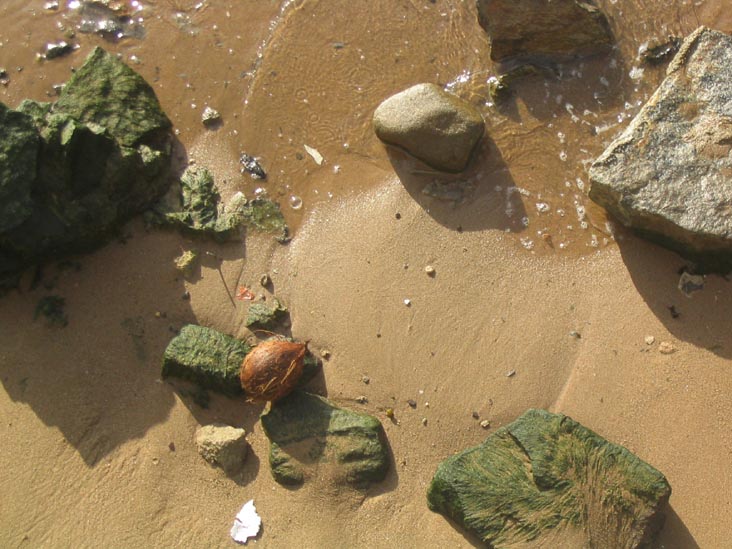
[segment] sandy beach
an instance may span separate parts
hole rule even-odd
[[[486,59],[487,41],[474,26],[474,6],[459,2],[375,1],[373,13],[359,24],[346,24],[358,11],[344,2],[304,1],[285,9],[277,2],[208,2],[206,7],[145,4],[147,38],[110,44],[95,36],[80,35],[81,48],[70,57],[38,65],[33,58],[40,43],[57,37],[56,21],[73,22],[69,9],[50,12],[12,0],[0,12],[11,23],[34,22],[30,35],[0,31],[0,66],[26,66],[0,94],[0,101],[14,107],[23,96],[39,99],[97,44],[142,60],[135,68],[150,81],[173,122],[187,158],[210,167],[225,198],[240,190],[251,196],[257,184],[239,174],[238,153],[248,151],[263,156],[271,176],[264,188],[281,203],[294,234],[289,245],[252,232],[243,241],[223,245],[147,228],[139,218],[126,226],[121,237],[95,252],[45,267],[40,285],[31,290],[32,273],[25,273],[19,289],[0,298],[0,547],[235,547],[228,532],[241,505],[253,498],[264,529],[247,547],[481,547],[480,542],[427,508],[425,492],[440,461],[479,442],[532,407],[564,413],[613,442],[621,444],[665,474],[673,490],[657,548],[725,548],[732,538],[732,437],[729,418],[732,414],[732,293],[727,279],[710,274],[703,289],[688,298],[677,289],[683,258],[611,225],[575,184],[587,159],[598,155],[638,107],[663,76],[649,69],[643,82],[623,81],[618,96],[584,118],[600,126],[626,112],[618,126],[592,137],[554,97],[564,85],[577,104],[592,91],[578,80],[552,83],[544,102],[545,87],[521,89],[514,118],[486,112],[488,138],[466,176],[475,188],[460,204],[442,202],[418,191],[430,179],[401,153],[387,152],[368,126],[375,104],[391,93],[418,81],[453,82],[466,98],[481,91],[474,76],[458,82],[463,69],[473,76]],[[212,394],[208,409],[195,404],[192,386],[159,376],[163,350],[183,324],[196,323],[242,339],[256,340],[244,324],[248,304],[234,298],[238,286],[256,287],[265,272],[273,283],[263,294],[283,300],[291,314],[291,335],[330,355],[310,389],[345,407],[379,417],[389,441],[391,464],[387,479],[363,492],[332,483],[326,476],[295,490],[277,485],[268,470],[269,443],[258,420],[264,406]],[[638,31],[688,33],[700,22],[730,33],[732,22],[718,1],[673,8],[654,27],[651,1],[600,2],[616,26],[635,15],[634,31],[622,34],[618,53],[631,65]],[[199,457],[194,441],[195,428],[215,421],[245,428],[251,448],[243,473],[231,479]],[[33,317],[39,299],[51,293],[65,298],[68,326],[59,328]],[[186,281],[175,268],[174,258],[194,247],[202,254],[200,273]],[[222,113],[225,127],[213,133],[200,124],[201,110],[210,103]],[[189,34],[170,23],[170,12],[186,14],[201,33]],[[302,150],[304,144],[318,148],[326,161],[320,166]],[[595,77],[618,70],[588,63],[584,70]],[[385,50],[399,58],[399,69],[385,70]],[[577,203],[588,209],[587,230],[574,213]],[[337,62],[317,64],[318,56],[341,55]],[[366,28],[383,31],[377,48]],[[544,216],[535,203],[550,202],[553,212]],[[303,199],[302,210],[288,207],[292,195]],[[177,59],[162,58],[166,46]],[[530,194],[505,192],[513,186]],[[569,165],[558,155],[567,149]]]

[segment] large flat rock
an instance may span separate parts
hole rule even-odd
[[[512,60],[550,58],[563,58],[594,54],[607,51],[612,47],[613,39],[607,19],[593,1],[585,0],[477,0],[479,22],[491,38],[491,58],[498,62],[506,62]]]
[[[590,170],[591,187],[589,193],[591,199],[605,208],[622,223],[639,233],[711,269],[730,270],[732,261],[732,38],[725,34],[701,27],[687,38],[668,68],[665,80],[627,128],[594,163]]]
[[[430,509],[444,514],[475,534],[492,547],[633,548],[647,546],[664,521],[662,511],[670,495],[670,486],[662,474],[624,448],[609,442],[566,416],[539,410],[529,410],[514,422],[498,430],[482,444],[452,456],[439,465],[428,491]]]

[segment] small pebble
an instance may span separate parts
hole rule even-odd
[[[436,272],[435,268],[433,266],[429,265],[427,265],[424,269],[425,272],[428,276],[433,277],[435,276]]]
[[[405,306],[410,307],[411,305],[411,300],[409,299],[404,299],[403,302]]]
[[[472,413],[472,417],[477,420],[480,417],[478,412],[477,411],[473,411]]]
[[[208,127],[213,126],[217,124],[221,121],[221,116],[219,112],[212,108],[207,106],[203,111],[201,120],[204,125]]]
[[[429,402],[425,402],[424,405],[427,408],[431,407],[430,406]]]
[[[395,418],[394,417],[394,410],[391,408],[387,408],[385,411],[386,416],[391,419]]]
[[[484,420],[480,422],[480,426],[484,429],[486,429],[490,428],[491,424],[489,420]]]
[[[330,358],[331,354],[330,350],[324,349],[322,350],[321,350],[320,354],[323,359],[327,360]]]
[[[655,337],[651,335],[649,335],[644,338],[644,340],[646,345],[653,345],[655,341]]]
[[[516,372],[515,370],[510,370],[512,371],[507,372],[506,377],[511,377],[515,376]]]
[[[415,400],[411,399],[407,400],[408,405],[412,408],[416,408],[417,404]]]
[[[260,284],[262,287],[266,287],[270,285],[271,284],[271,280],[268,274],[263,274],[260,278]]]
[[[170,442],[168,446],[170,451],[173,452],[175,452],[176,448],[174,442]]]
[[[670,342],[666,341],[662,341],[659,345],[658,349],[661,354],[671,354],[675,352],[676,350],[675,346]]]
[[[370,383],[370,379],[368,376],[364,375],[365,376],[362,376],[361,380],[363,383],[368,385]]]
[[[576,339],[581,339],[581,334],[578,332],[574,330],[573,330],[569,332],[569,334],[570,336]]]
[[[428,421],[426,417],[423,417],[421,421],[423,425],[427,426]]]
[[[355,399],[356,401],[357,402],[361,404],[366,404],[368,401],[367,397],[362,395]]]
[[[189,291],[185,291],[182,295],[182,299],[186,301],[190,300],[191,296]]]

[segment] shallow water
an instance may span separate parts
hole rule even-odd
[[[10,84],[0,88],[0,100],[14,107],[24,97],[53,101],[55,85],[63,82],[94,45],[117,52],[152,84],[191,159],[211,167],[225,191],[266,192],[279,199],[294,227],[319,202],[358,193],[397,175],[424,208],[446,225],[459,230],[497,229],[506,231],[518,246],[532,253],[585,253],[612,243],[613,226],[587,198],[588,166],[638,111],[662,79],[665,66],[643,66],[637,55],[643,44],[672,35],[684,36],[701,24],[732,32],[732,15],[725,13],[722,1],[612,0],[598,2],[610,19],[618,45],[610,55],[563,65],[557,77],[535,76],[518,82],[509,100],[499,107],[491,103],[486,82],[496,71],[489,59],[489,43],[476,18],[474,1],[449,0],[371,0],[368,9],[347,0],[242,0],[234,1],[132,0],[108,2],[109,12],[123,16],[131,36],[97,35],[78,32],[83,19],[79,1],[61,1],[57,9],[47,9],[42,1],[4,0],[0,6],[0,65],[10,72]],[[387,152],[370,129],[371,114],[381,100],[415,82],[438,82],[481,108],[489,134],[468,171],[460,176],[440,176],[396,151]],[[65,39],[81,47],[67,56],[48,61],[36,59],[47,42]],[[239,157],[242,152],[258,157],[269,176],[263,183],[240,173]],[[200,116],[207,105],[221,112],[224,125],[215,131],[204,129]]]

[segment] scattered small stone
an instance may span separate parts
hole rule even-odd
[[[429,408],[430,407],[430,403],[429,402],[425,402],[424,404],[425,408]]]
[[[675,346],[670,342],[666,341],[664,341],[660,343],[658,348],[660,353],[666,355],[674,353],[676,350]]]
[[[363,383],[368,385],[370,383],[370,379],[368,376],[364,375],[363,375],[361,379],[361,380]]]
[[[680,48],[682,42],[681,38],[673,36],[669,36],[666,40],[660,43],[658,41],[642,45],[639,51],[641,60],[645,63],[653,65],[661,64],[677,53]]]
[[[155,318],[161,319],[163,318],[167,318],[167,313],[159,311],[156,311],[154,314]]]
[[[490,421],[488,420],[483,420],[480,422],[480,426],[484,429],[489,429],[491,425]]]
[[[270,286],[271,282],[271,279],[268,274],[264,274],[260,277],[260,281],[259,281],[261,286],[266,288],[266,287]]]
[[[245,438],[246,430],[222,424],[213,424],[200,427],[196,433],[196,444],[200,455],[212,465],[220,467],[229,475],[238,473],[242,468],[248,452],[249,445]]]
[[[176,257],[174,261],[176,269],[180,271],[185,277],[190,277],[193,273],[197,264],[198,256],[197,252],[194,250],[187,250],[177,257]]]
[[[61,41],[57,43],[47,43],[45,47],[45,52],[42,57],[49,60],[64,56],[69,54],[79,47],[78,45],[74,45],[70,44],[65,41]]]
[[[581,334],[578,332],[574,330],[573,330],[569,332],[569,334],[570,336],[576,339],[581,339]]]
[[[44,4],[44,9],[50,11],[57,10],[59,6],[59,2],[56,0],[52,0],[45,3]]]
[[[407,404],[412,408],[416,408],[417,404],[415,400],[411,399],[409,399],[408,401],[407,399]]]
[[[515,376],[516,372],[515,370],[509,370],[511,371],[507,372],[506,377],[510,377],[508,378]]]
[[[385,414],[388,418],[393,419],[395,415],[394,412],[393,408],[387,408],[386,407]]]
[[[674,305],[672,305],[667,307],[669,311],[672,318],[676,319],[680,317],[680,313],[679,313]]]
[[[411,300],[409,299],[404,299],[403,301],[405,306],[410,307],[411,305]]]
[[[366,396],[361,395],[354,400],[360,404],[364,404],[368,403],[368,400]]]
[[[331,353],[329,350],[325,349],[322,349],[320,353],[321,357],[325,360],[327,360],[331,357]]]
[[[478,420],[480,416],[478,412],[477,411],[473,411],[472,414],[472,418]]]
[[[434,267],[431,265],[427,265],[424,270],[427,275],[431,277],[433,277],[436,275],[436,271]]]
[[[684,271],[681,275],[678,284],[678,288],[686,297],[691,297],[691,294],[704,288],[704,277],[700,275],[694,275]]]
[[[190,300],[191,296],[190,292],[189,291],[185,291],[181,296],[183,300],[188,301]]]
[[[170,442],[168,446],[168,447],[171,452],[175,452],[176,451],[176,447],[174,443],[175,442]]]
[[[221,116],[219,112],[212,108],[208,106],[206,106],[202,114],[202,118],[201,118],[203,125],[209,128],[217,126],[221,123]]]
[[[423,417],[421,421],[424,426],[426,426],[428,422],[428,419],[425,417]]]
[[[655,337],[651,335],[647,335],[644,340],[646,345],[653,345],[655,341]]]
[[[242,165],[242,173],[249,173],[253,179],[264,180],[267,178],[266,173],[256,158],[245,153],[240,154],[240,162]]]
[[[9,74],[5,68],[0,68],[0,85],[6,86],[9,84],[10,80]]]

